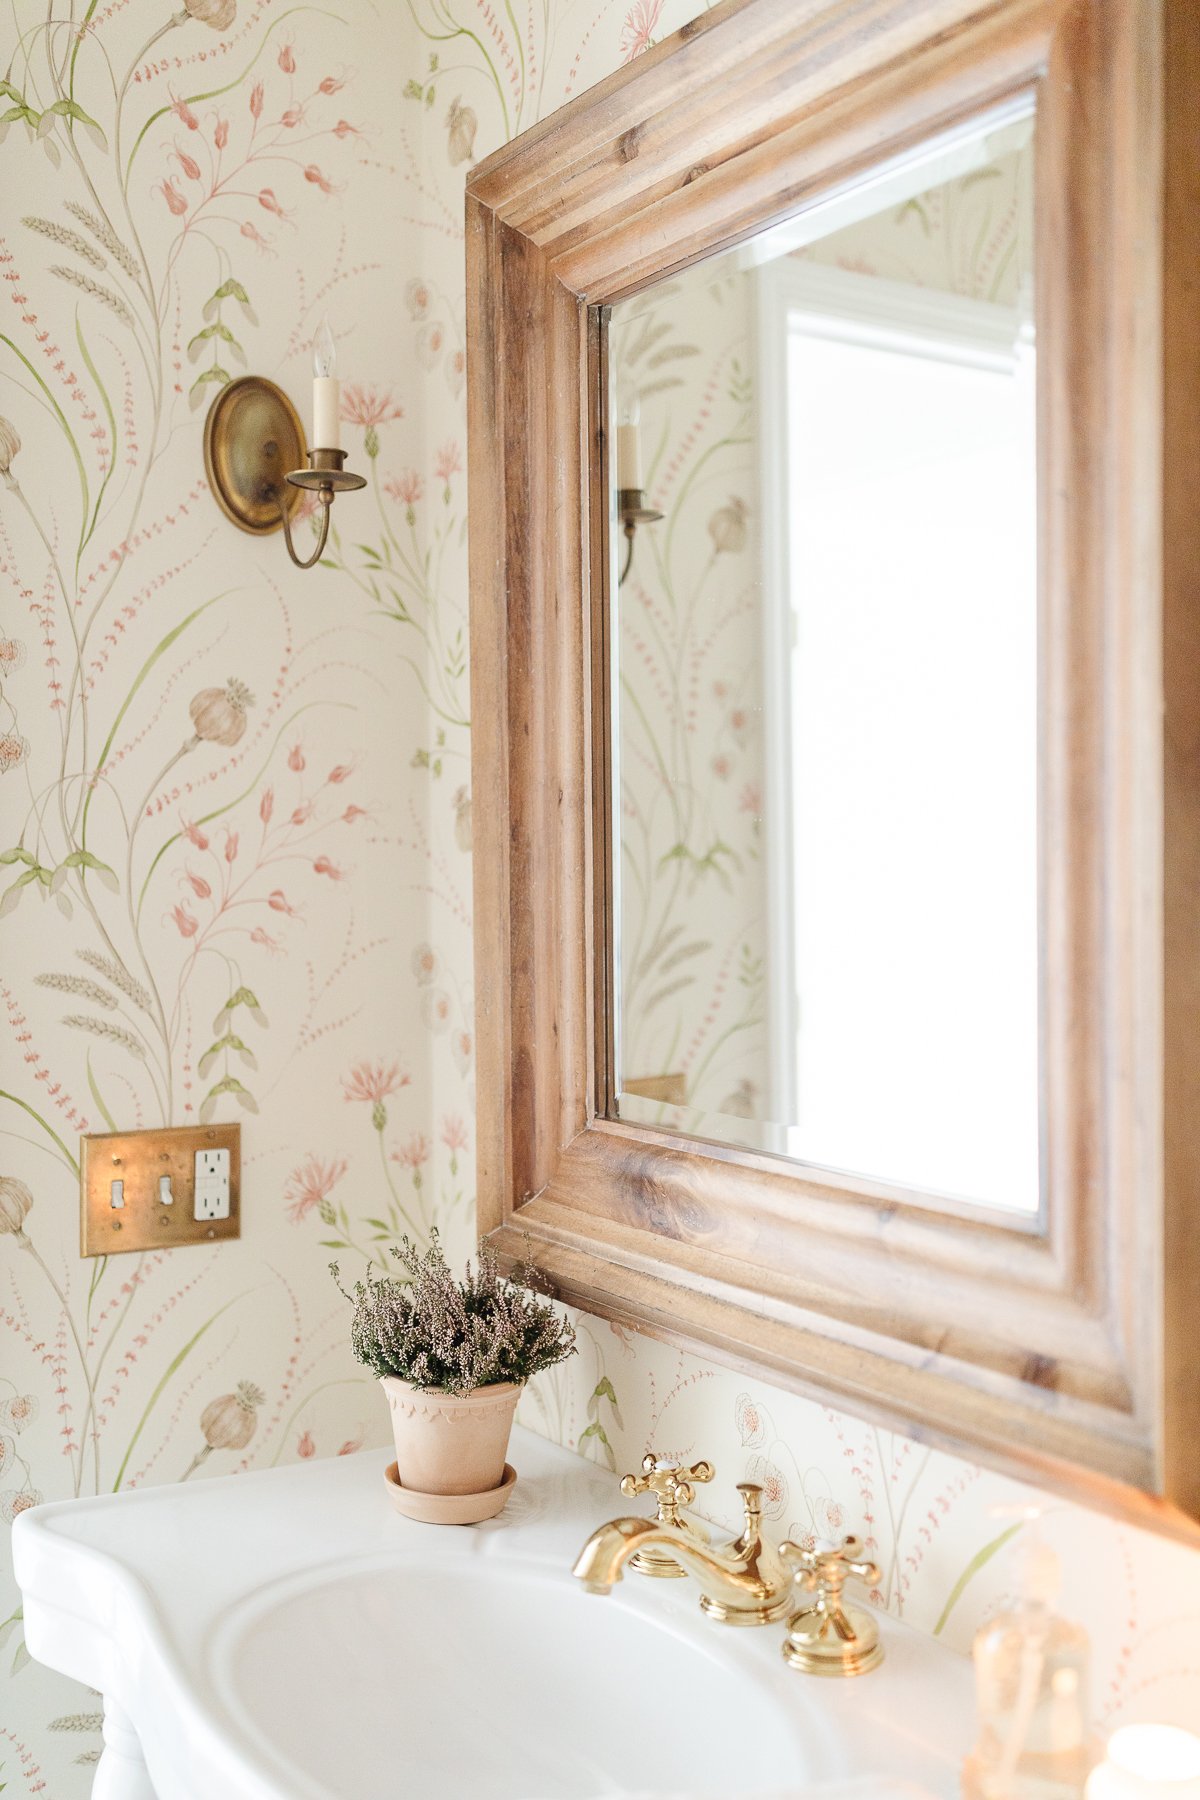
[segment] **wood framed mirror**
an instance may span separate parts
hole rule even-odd
[[[1200,1389],[1191,1354],[1200,1269],[1200,600],[1192,490],[1200,445],[1197,292],[1200,54],[1186,0],[729,0],[479,165],[466,191],[480,1226],[507,1259],[534,1258],[565,1300],[1161,1528],[1190,1536],[1200,1515]],[[668,285],[684,296],[744,278],[754,284],[759,459],[753,505],[713,498],[704,568],[744,542],[746,517],[784,519],[758,564],[760,596],[803,515],[806,579],[842,629],[854,603],[836,537],[859,503],[852,441],[836,456],[838,405],[882,405],[879,353],[937,339],[937,354],[896,363],[892,414],[870,414],[873,456],[897,437],[885,482],[897,518],[916,442],[902,422],[939,405],[957,458],[967,420],[1005,416],[995,441],[1026,446],[1005,511],[978,515],[992,567],[917,618],[925,581],[909,578],[894,646],[877,655],[882,613],[806,658],[787,740],[839,745],[847,700],[821,684],[868,634],[880,673],[918,637],[944,646],[965,612],[1003,628],[1024,698],[996,708],[986,679],[994,641],[972,640],[978,705],[959,706],[943,759],[973,768],[992,745],[994,791],[1028,757],[1017,823],[957,793],[977,881],[964,951],[1012,970],[970,1007],[948,976],[942,1028],[905,1039],[903,986],[883,1006],[887,959],[866,979],[851,942],[831,958],[824,1032],[797,1047],[788,1005],[777,1006],[759,1109],[701,1091],[674,1038],[636,1030],[648,965],[633,957],[621,769],[654,741],[625,736],[636,695],[621,662],[637,645],[620,576],[631,543],[642,569],[664,559],[648,520],[622,539],[635,489],[651,513],[666,480],[660,432],[643,478],[621,395],[658,405],[644,341]],[[1030,278],[994,271],[983,311],[854,282],[861,221],[961,200],[980,173],[1007,182]],[[809,868],[834,869],[842,884],[805,887],[806,938],[776,901],[764,987],[791,991],[803,954],[848,897],[871,896],[862,944],[879,940],[887,861],[832,855],[818,804],[803,810]],[[762,424],[791,382],[826,428],[808,455],[773,456]],[[979,1071],[970,1129],[939,1131],[937,1106],[956,1078],[947,1040]],[[770,379],[762,345],[773,316],[819,352]],[[769,696],[786,640],[752,694],[768,777],[782,762]],[[859,808],[886,756],[877,746],[854,777],[844,748],[821,757]],[[644,868],[710,855],[713,841],[669,832],[648,842]],[[941,892],[959,878],[936,816],[921,866]],[[907,1041],[917,1073],[888,1125],[887,1071]],[[874,1077],[854,1083],[854,1041],[887,1045]],[[924,709],[968,683],[951,661],[924,695]],[[1025,885],[986,881],[989,843]],[[838,997],[854,975],[853,1032],[838,1036]],[[879,590],[870,558],[858,558],[861,594]],[[972,1082],[941,1102],[965,1118]],[[847,350],[876,357],[860,386]],[[680,891],[671,890],[660,924],[675,930]],[[879,1129],[856,1140],[855,1113]]]

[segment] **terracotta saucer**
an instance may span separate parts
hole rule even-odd
[[[393,1461],[385,1470],[385,1482],[389,1501],[396,1511],[405,1516],[425,1523],[459,1525],[478,1523],[498,1515],[506,1505],[517,1478],[514,1468],[506,1462],[502,1479],[497,1487],[480,1493],[457,1495],[430,1494],[405,1487],[399,1482],[397,1464]]]

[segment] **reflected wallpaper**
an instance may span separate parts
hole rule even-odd
[[[472,1238],[474,1134],[462,183],[475,160],[686,21],[695,0],[416,0],[404,7],[367,1],[13,0],[0,21],[0,986],[6,1037],[0,1060],[0,1509],[7,1521],[40,1500],[225,1474],[385,1443],[387,1410],[346,1347],[347,1322],[326,1264],[383,1258],[390,1241],[438,1221],[458,1254]],[[619,1472],[648,1445],[717,1460],[720,1506],[743,1473],[759,1475],[780,1529],[863,1532],[885,1566],[884,1603],[961,1647],[1003,1592],[1004,1523],[988,1513],[1011,1483],[585,1318],[581,1356],[525,1399],[525,1421]],[[278,539],[250,540],[222,519],[204,485],[200,431],[210,397],[243,368],[272,376],[306,409],[310,340],[326,313],[338,338],[346,446],[370,487],[339,503],[324,566],[298,575]],[[1102,1717],[1194,1720],[1200,1644],[1200,1558],[1051,1500],[1047,1529],[1068,1561],[1068,1604],[1094,1630]],[[81,1262],[77,1238],[79,1132],[214,1118],[243,1123],[243,1238],[227,1246]],[[44,1671],[25,1655],[18,1591],[0,1570],[0,1792],[82,1800],[99,1751],[98,1697]],[[754,817],[735,803],[752,770],[738,763],[727,785],[746,845]],[[706,521],[739,489],[703,495]]]

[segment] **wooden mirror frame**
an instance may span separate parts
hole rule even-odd
[[[466,189],[480,1229],[509,1261],[531,1254],[565,1300],[933,1443],[1185,1536],[1200,1516],[1200,1375],[1193,1354],[1200,1268],[1200,632],[1194,493],[1200,457],[1196,284],[1200,253],[1200,51],[1188,0],[728,0],[478,165]],[[1027,1222],[949,1210],[933,1197],[611,1118],[614,1077],[610,966],[609,573],[604,307],[786,215],[893,152],[1031,87],[1036,93],[1036,233],[1041,631],[1043,1218]]]

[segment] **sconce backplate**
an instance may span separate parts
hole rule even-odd
[[[209,485],[224,514],[240,529],[256,535],[266,535],[281,529],[281,505],[291,514],[300,502],[300,492],[284,478],[307,461],[303,427],[288,397],[272,382],[259,376],[245,376],[223,386],[209,409],[204,432],[204,458]]]

